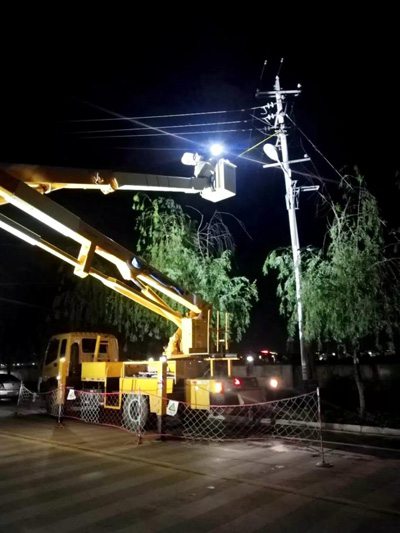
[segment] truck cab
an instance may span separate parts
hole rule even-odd
[[[72,332],[54,335],[50,339],[45,354],[43,364],[41,377],[39,379],[39,391],[47,391],[56,388],[60,382],[62,385],[77,386],[81,380],[81,365],[85,362],[113,362],[118,361],[118,343],[117,339],[114,335],[102,333],[84,332]]]

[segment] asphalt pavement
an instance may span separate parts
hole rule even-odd
[[[340,528],[344,531],[400,531],[400,458],[394,451],[391,457],[380,457],[368,452],[359,453],[349,446],[344,450],[326,449],[326,460],[333,465],[330,469],[318,467],[318,448],[309,444],[296,445],[276,440],[257,442],[245,441],[214,444],[189,443],[184,441],[158,441],[146,436],[140,445],[135,435],[114,428],[96,426],[67,420],[63,426],[44,416],[0,417],[0,531],[27,532],[92,532],[114,531],[151,532],[155,531],[250,532],[256,531],[335,532]],[[9,415],[14,409],[8,405]]]

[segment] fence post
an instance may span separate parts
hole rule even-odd
[[[320,456],[321,460],[317,463],[316,462],[316,466],[321,467],[323,467],[328,468],[333,466],[329,463],[325,461],[325,457],[324,450],[322,432],[322,423],[321,408],[320,389],[318,386],[316,390],[317,391],[317,395],[318,417],[319,432],[320,444]]]
[[[138,391],[140,400],[138,406],[139,404],[138,410],[139,408],[139,416],[138,418],[139,422],[137,426],[137,442],[139,445],[142,444],[143,440],[143,434],[144,426],[142,429],[142,420],[144,416],[143,409],[143,405],[142,401],[144,397],[145,401],[146,399],[142,394],[142,393],[139,386]],[[150,405],[150,400],[149,403]]]
[[[62,416],[62,412],[65,400],[65,390],[62,385],[59,384],[59,386],[57,390],[57,394],[56,398],[58,401],[58,408],[57,423],[57,427],[63,427]]]
[[[14,416],[18,416],[18,414],[20,403],[21,402],[23,387],[24,389],[23,381],[21,380],[18,396],[18,398],[15,409]]]
[[[19,405],[21,397],[21,395],[24,385],[23,386],[23,381],[21,380],[19,391],[18,395],[17,406]]]
[[[157,374],[157,392],[159,407],[157,414],[157,432],[159,435],[158,439],[162,441],[166,439],[164,432],[165,432],[165,419],[167,403],[167,370],[168,366],[167,362],[163,360],[164,361],[160,361]]]

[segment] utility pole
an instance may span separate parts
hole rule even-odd
[[[288,213],[294,269],[296,292],[297,312],[300,350],[302,373],[302,379],[306,382],[311,379],[311,371],[308,356],[305,351],[303,329],[303,314],[301,282],[301,257],[296,215],[296,210],[298,207],[300,190],[317,190],[318,186],[300,187],[297,186],[297,181],[292,179],[287,143],[287,134],[285,124],[285,112],[283,106],[285,95],[289,94],[297,96],[300,92],[300,87],[296,90],[291,90],[285,91],[281,89],[279,76],[275,77],[274,91],[261,92],[257,91],[256,97],[275,97],[275,102],[268,103],[265,107],[266,115],[266,123],[275,133],[277,140],[276,147],[268,144],[264,145],[264,151],[270,158],[276,161],[274,164],[264,165],[264,168],[275,167],[280,167],[284,174],[286,194],[286,205]],[[310,160],[306,157],[291,162],[295,163]],[[276,106],[276,113],[270,113],[266,110]],[[274,119],[273,125],[269,122],[273,117]],[[276,148],[280,150],[281,157],[278,154]]]

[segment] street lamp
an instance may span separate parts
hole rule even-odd
[[[281,167],[281,165],[276,147],[274,145],[267,143],[265,145],[264,143],[263,150],[264,152],[271,160],[276,161]]]

